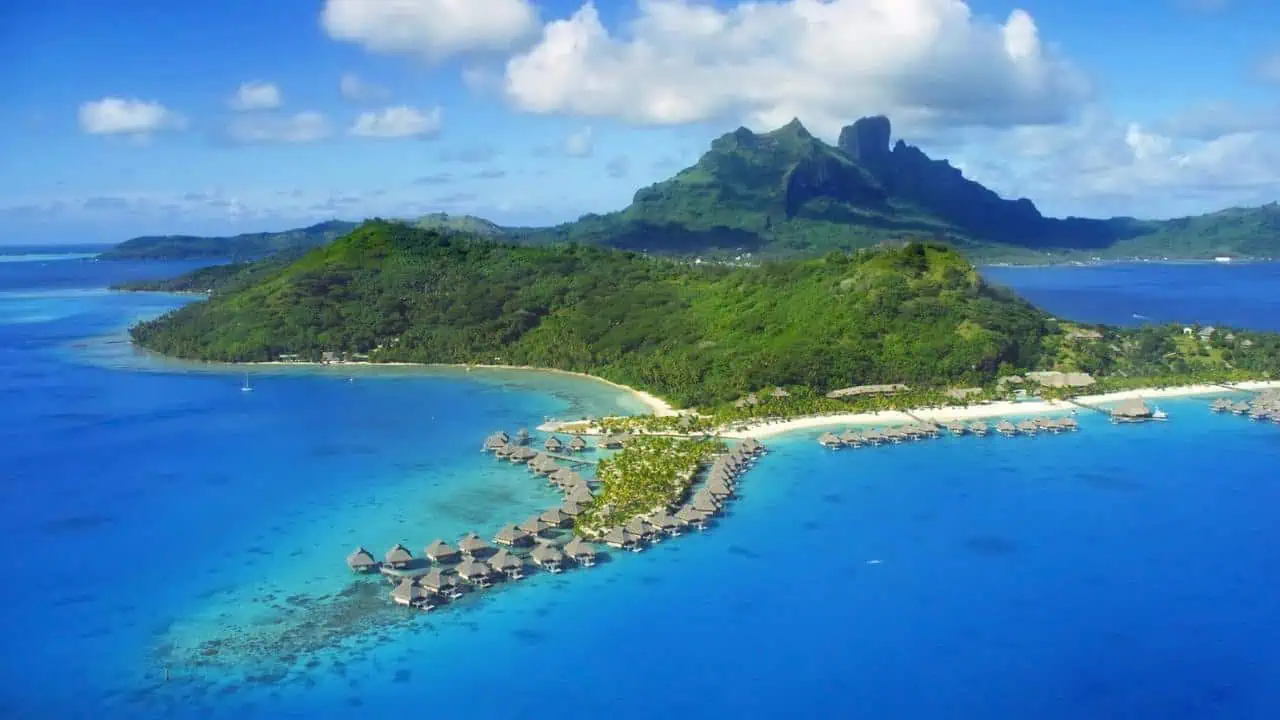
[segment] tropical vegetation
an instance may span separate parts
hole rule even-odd
[[[623,450],[599,462],[595,478],[601,482],[601,488],[594,500],[575,521],[575,532],[588,537],[599,535],[610,528],[623,525],[634,517],[651,513],[662,508],[674,508],[686,494],[699,468],[712,455],[725,450],[724,444],[713,440],[701,440],[655,436],[636,436],[629,439]]]

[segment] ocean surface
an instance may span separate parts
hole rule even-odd
[[[188,266],[67,259],[0,263],[0,531],[2,559],[0,718],[362,718],[390,714],[478,718],[574,717],[1148,718],[1280,718],[1280,533],[1280,426],[1211,415],[1205,398],[1163,402],[1171,423],[1119,427],[1085,416],[1078,434],[1033,438],[953,438],[902,446],[828,452],[808,432],[772,440],[770,454],[742,480],[740,498],[714,528],[580,571],[540,577],[430,615],[396,610],[377,581],[352,579],[342,560],[359,543],[380,554],[397,541],[414,550],[474,528],[484,534],[558,503],[542,482],[477,452],[486,433],[535,426],[544,418],[639,410],[635,400],[599,383],[538,373],[265,370],[244,373],[176,363],[137,353],[123,339],[124,327],[187,302],[188,298],[106,291],[118,279],[170,275]],[[1125,314],[1275,328],[1276,315],[1256,315],[1280,290],[1275,266],[1144,266],[992,273],[1066,317],[1116,322]],[[1091,289],[1073,296],[1073,277]]]

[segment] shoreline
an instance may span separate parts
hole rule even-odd
[[[1232,384],[1230,390],[1225,386],[1208,384],[1129,390],[1075,397],[1073,402],[1060,400],[1000,401],[979,405],[804,416],[777,421],[757,421],[747,423],[745,429],[722,432],[721,437],[736,439],[752,438],[758,440],[799,431],[845,425],[906,424],[920,420],[941,423],[1007,417],[1061,413],[1084,409],[1080,405],[1097,408],[1101,405],[1139,398],[1144,400],[1202,395],[1223,394],[1234,391],[1258,391],[1280,388],[1280,381],[1246,381]]]
[[[271,366],[286,367],[290,366],[319,367],[337,369],[348,367],[376,368],[381,367],[464,370],[469,372],[474,369],[547,373],[584,379],[599,382],[628,393],[643,403],[656,416],[674,416],[680,414],[671,404],[654,394],[586,373],[543,367],[496,364],[470,364],[346,361],[338,363],[331,363],[304,361],[261,361],[263,362],[221,363],[230,366]]]

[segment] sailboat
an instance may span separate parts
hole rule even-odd
[[[1163,421],[1168,420],[1169,416],[1168,413],[1162,410],[1158,406],[1153,408],[1151,419],[1159,421]]]
[[[249,392],[253,390],[252,386],[250,385],[248,373],[244,374],[244,382],[241,388],[241,392]]]

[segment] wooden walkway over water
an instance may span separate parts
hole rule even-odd
[[[542,451],[544,452],[541,453],[558,461],[588,465],[598,465],[599,461],[597,460],[591,460],[584,458]]]

